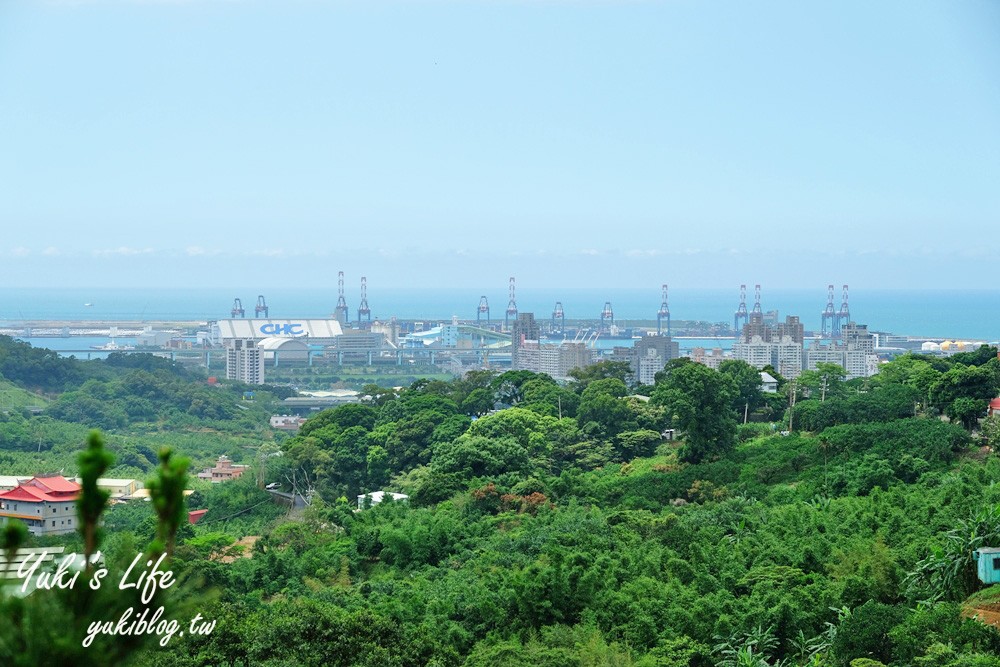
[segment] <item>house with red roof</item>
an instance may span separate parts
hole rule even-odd
[[[73,532],[77,529],[76,501],[81,489],[80,485],[61,476],[36,476],[7,491],[0,492],[0,521],[5,522],[10,519],[18,519],[25,523],[31,533],[35,535],[59,535]]]

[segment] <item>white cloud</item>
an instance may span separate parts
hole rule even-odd
[[[58,248],[51,246],[49,246],[42,251],[42,255],[52,257],[58,256],[62,254]]]
[[[287,254],[283,248],[268,248],[266,249],[254,250],[249,253],[250,256],[281,257],[285,257]]]
[[[126,246],[121,246],[116,248],[100,249],[93,251],[94,256],[135,256],[139,255],[150,254],[155,251],[151,248],[137,248]]]
[[[31,251],[29,249],[22,246],[14,247],[10,252],[10,254],[15,257],[25,257],[29,255]]]
[[[661,255],[662,251],[655,249],[633,249],[625,252],[624,254],[629,257],[635,258],[644,257],[653,257]]]

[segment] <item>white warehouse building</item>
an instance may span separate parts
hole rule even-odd
[[[265,361],[290,360],[308,360],[310,346],[333,346],[344,333],[341,323],[335,319],[238,319],[219,320],[214,326],[214,337],[226,350],[227,367],[226,374],[227,379],[240,381],[250,384],[263,384]]]

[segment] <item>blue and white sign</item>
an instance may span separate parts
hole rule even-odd
[[[252,319],[235,318],[218,321],[220,339],[224,341],[229,339],[300,338],[307,338],[311,341],[329,341],[343,334],[343,330],[340,322],[333,318],[323,319],[298,318],[278,319]]]
[[[307,334],[303,329],[303,325],[299,323],[266,323],[259,326],[259,331],[266,336],[299,336]]]

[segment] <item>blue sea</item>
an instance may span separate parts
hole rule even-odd
[[[229,317],[234,298],[239,297],[248,316],[252,316],[258,293],[264,294],[273,318],[328,317],[337,302],[336,290],[321,289],[153,289],[22,289],[4,288],[0,290],[0,325],[26,320],[159,320],[202,321]],[[1000,290],[870,290],[855,288],[850,295],[850,309],[853,320],[869,325],[870,329],[902,335],[994,341],[1000,340]],[[556,301],[562,302],[567,319],[597,319],[605,302],[611,301],[617,324],[627,326],[630,321],[655,319],[661,298],[659,285],[641,289],[521,288],[516,295],[520,312],[534,312],[537,319],[549,319]],[[502,320],[509,299],[505,289],[456,287],[448,289],[373,289],[367,294],[373,318],[397,318],[439,321],[454,317],[474,319],[481,294],[488,297],[492,320]],[[739,300],[738,289],[677,289],[671,289],[669,305],[673,321],[692,320],[731,323]],[[819,330],[826,299],[825,285],[814,289],[763,289],[761,303],[764,311],[777,310],[780,316],[799,315],[807,329]],[[346,294],[351,320],[355,320],[359,294],[354,289]],[[840,308],[839,287],[834,308]],[[752,307],[752,286],[747,307]]]

